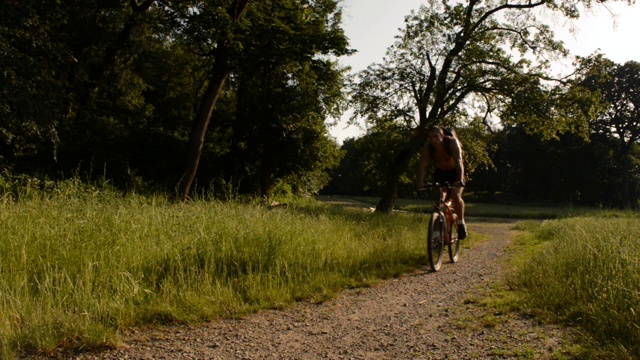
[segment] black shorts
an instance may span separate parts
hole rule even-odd
[[[448,183],[452,186],[454,182],[461,180],[457,178],[457,173],[455,169],[451,170],[443,170],[436,168],[435,172],[434,177],[435,182],[442,184],[444,183]]]

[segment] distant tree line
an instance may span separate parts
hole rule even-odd
[[[640,63],[634,61],[618,64],[597,54],[580,60],[579,70],[583,75],[573,83],[574,90],[595,95],[600,105],[588,118],[586,129],[564,132],[549,138],[528,130],[524,124],[507,125],[493,132],[478,118],[457,131],[463,145],[468,173],[468,191],[473,192],[476,199],[490,201],[498,199],[536,201],[550,201],[597,206],[635,208],[640,206],[640,99]],[[397,138],[411,139],[412,134],[401,128],[385,127],[385,133],[374,130],[362,137],[346,139],[341,147],[347,152],[339,168],[332,172],[332,182],[324,191],[341,194],[382,196],[388,167],[400,143]],[[399,196],[414,196],[413,184],[417,158],[417,153],[400,177]]]
[[[500,0],[449,2],[430,0],[405,18],[405,26],[382,60],[357,73],[350,85],[353,120],[364,121],[369,131],[364,138],[345,141],[344,148],[355,152],[345,157],[345,162],[362,168],[336,172],[331,187],[337,190],[362,184],[360,191],[372,192],[380,196],[376,212],[391,212],[397,197],[403,195],[414,176],[415,160],[420,149],[427,140],[426,131],[431,125],[456,128],[463,143],[470,190],[474,181],[488,190],[509,191],[525,198],[584,199],[593,203],[634,205],[638,201],[634,181],[638,126],[637,63],[615,64],[598,54],[576,60],[573,74],[559,78],[552,70],[553,61],[570,55],[562,43],[557,41],[551,28],[536,15],[542,7],[570,18],[579,18],[578,2],[587,7],[599,3],[592,1],[550,1]],[[582,149],[593,156],[593,164],[586,161]],[[575,161],[583,162],[584,167],[576,168]],[[606,176],[593,176],[594,172],[604,172]],[[606,168],[593,169],[604,163]],[[607,191],[608,196],[597,196]]]

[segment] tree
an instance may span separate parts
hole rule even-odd
[[[357,138],[348,138],[344,140],[341,149],[345,155],[341,160],[339,166],[331,171],[330,176],[331,179],[328,185],[322,191],[329,194],[352,195],[372,195],[371,191],[377,187],[371,185],[372,178],[371,174],[365,174],[364,168],[369,155],[361,146],[366,139],[365,138],[371,135],[367,135]]]
[[[239,21],[245,12],[251,0],[237,0],[231,1],[216,0],[212,1],[199,1],[194,8],[187,9],[190,16],[187,31],[191,36],[196,46],[204,50],[203,55],[212,59],[208,83],[200,101],[189,140],[185,164],[185,171],[178,185],[178,195],[182,201],[186,201],[198,168],[207,130],[214,109],[227,79],[232,70],[232,52],[237,45],[234,40],[234,35],[238,31]]]
[[[91,174],[93,169],[100,169],[94,176],[107,176],[120,186],[130,176],[143,176],[161,186],[176,185],[179,165],[189,169],[179,199],[186,195],[202,157],[212,164],[200,172],[204,184],[230,169],[221,166],[233,144],[249,144],[246,151],[233,153],[244,156],[238,169],[250,169],[263,178],[262,193],[268,194],[274,182],[282,178],[294,183],[302,191],[315,191],[328,181],[325,171],[336,163],[340,153],[324,127],[326,119],[336,115],[343,102],[343,70],[334,59],[347,53],[347,40],[341,28],[340,9],[336,0],[292,0],[246,1],[218,0],[180,1],[146,0],[60,1],[50,4],[7,0],[0,9],[0,16],[5,20],[0,27],[0,59],[4,67],[0,77],[0,165],[19,171],[48,175]],[[217,118],[212,131],[207,131],[215,107]],[[188,145],[190,157],[176,160]],[[251,192],[259,193],[259,180]],[[231,87],[225,86],[232,73]]]
[[[586,73],[584,78],[578,85],[590,91],[600,94],[604,103],[604,110],[597,115],[591,125],[594,132],[608,136],[618,142],[617,150],[621,174],[622,197],[624,206],[629,207],[638,199],[632,198],[630,188],[631,184],[632,170],[636,161],[634,154],[640,140],[640,63],[633,61],[629,61],[624,64],[617,64],[599,54],[580,60],[580,66]]]
[[[250,129],[239,136],[255,146],[247,149],[256,166],[260,182],[261,196],[269,198],[274,181],[293,175],[305,177],[305,173],[320,170],[337,165],[338,153],[337,145],[330,141],[324,123],[326,118],[336,115],[343,98],[343,71],[333,59],[349,52],[347,48],[347,40],[340,26],[341,12],[335,0],[324,0],[307,3],[294,0],[279,0],[270,2],[251,15],[252,38],[246,40],[238,83],[245,90],[239,92],[237,121]]]
[[[356,139],[347,139],[342,147],[346,154],[338,169],[334,174],[333,185],[335,189],[345,194],[379,196],[386,179],[387,169],[386,165],[396,157],[398,148],[396,144],[406,136],[402,127],[395,124],[389,124],[385,127],[373,129],[363,136]],[[406,184],[410,179],[404,172],[398,182]]]
[[[388,171],[388,164],[392,163],[402,149],[398,144],[403,144],[404,140],[412,135],[407,133],[407,128],[397,123],[390,122],[382,126],[376,126],[363,136],[356,139],[347,139],[343,144],[342,148],[346,154],[338,169],[334,172],[330,190],[344,194],[377,196],[381,195],[381,191],[384,187]],[[479,167],[492,165],[486,150],[491,139],[486,132],[480,118],[476,119],[458,131],[457,135],[464,144],[465,160],[465,172],[472,173]],[[418,163],[418,154],[414,154],[409,161],[409,165],[400,175],[398,182],[398,196],[410,196],[414,193],[415,169]],[[474,177],[467,176],[467,180]]]
[[[554,40],[550,28],[536,19],[533,10],[543,6],[571,17],[578,17],[577,4],[591,5],[593,1],[487,1],[471,0],[451,5],[433,0],[405,19],[406,27],[387,52],[387,57],[382,64],[374,64],[359,74],[353,89],[354,116],[363,118],[374,127],[388,121],[401,123],[416,135],[405,139],[398,154],[390,165],[382,198],[375,211],[388,212],[392,210],[397,194],[398,179],[411,158],[426,140],[426,129],[433,125],[462,126],[465,120],[477,116],[487,120],[492,116],[503,121],[519,122],[526,119],[533,129],[544,130],[548,137],[567,126],[564,118],[551,106],[561,94],[548,88],[544,80],[550,78],[548,71],[551,60],[567,54],[562,44]]]
[[[320,0],[311,2],[295,0],[272,0],[261,2],[253,2],[246,9],[241,30],[233,35],[239,45],[230,61],[229,71],[234,71],[228,89],[233,92],[236,111],[228,126],[232,134],[230,155],[236,164],[231,172],[235,179],[254,180],[257,176],[261,195],[268,199],[276,179],[297,179],[314,188],[325,183],[327,179],[312,186],[306,174],[320,171],[335,164],[339,153],[336,145],[330,141],[324,124],[326,117],[335,116],[342,100],[343,72],[333,58],[348,53],[347,40],[340,26],[341,13],[335,0]],[[186,195],[183,189],[181,193],[184,199]]]

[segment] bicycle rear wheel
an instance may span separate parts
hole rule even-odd
[[[448,233],[450,237],[448,244],[448,250],[450,261],[453,263],[457,262],[459,258],[461,248],[461,244],[458,237],[457,216],[454,214],[452,222],[448,224],[450,227]]]
[[[437,271],[441,268],[444,246],[443,235],[444,217],[442,213],[435,212],[431,215],[428,229],[427,246],[428,260],[432,271]]]

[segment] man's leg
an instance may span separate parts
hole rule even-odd
[[[452,190],[452,205],[455,211],[458,216],[458,236],[460,240],[465,239],[467,234],[467,232],[464,215],[465,207],[464,201],[462,197],[463,188],[457,188]]]

